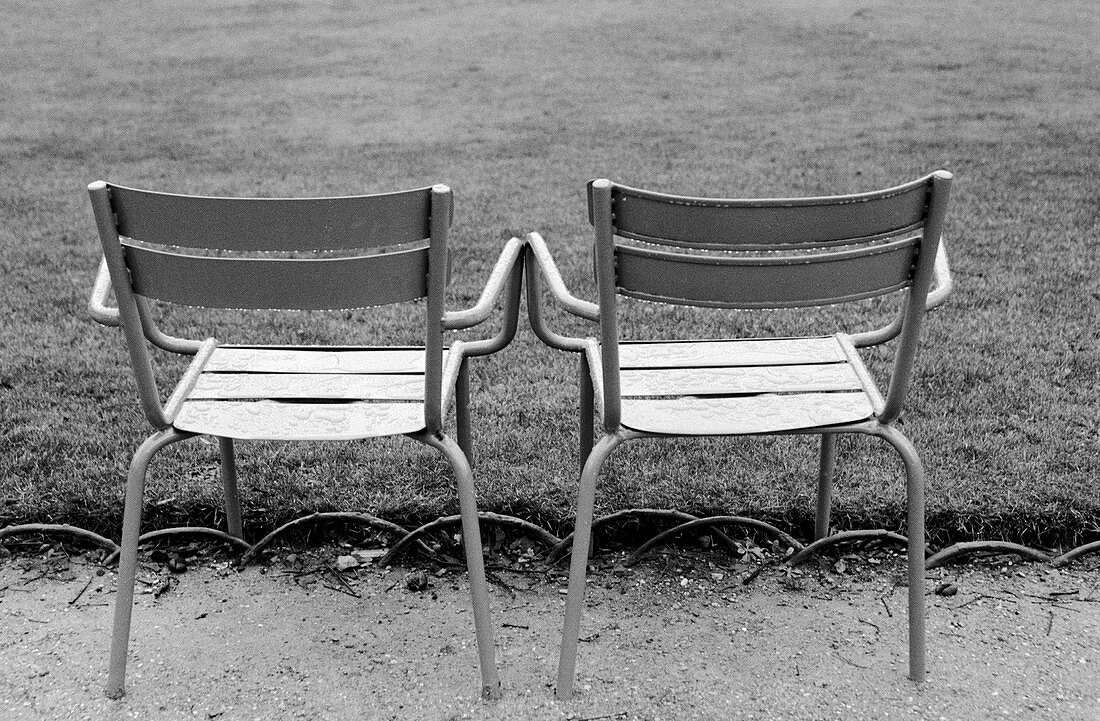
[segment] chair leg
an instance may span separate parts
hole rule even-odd
[[[468,359],[462,359],[455,387],[456,432],[458,445],[466,456],[466,460],[472,467],[474,463],[469,407],[469,393],[470,389]]]
[[[459,446],[447,436],[432,437],[428,436],[422,439],[439,450],[446,456],[455,473],[462,523],[462,536],[471,592],[482,680],[482,699],[494,700],[501,698],[501,685],[495,661],[495,644],[490,615],[489,600],[472,472],[471,468]]]
[[[818,486],[817,507],[814,540],[819,540],[829,535],[831,508],[836,452],[836,434],[823,434],[821,440]]]
[[[925,617],[924,581],[925,569],[925,472],[917,451],[907,437],[895,428],[888,426],[880,429],[880,435],[893,445],[902,457],[906,469],[908,525],[907,529],[908,549],[909,678],[916,682],[924,682],[926,675]]]
[[[218,437],[220,456],[220,472],[223,485],[228,534],[243,539],[243,529],[238,488],[233,439],[226,437]]]
[[[594,389],[591,374],[590,365],[586,356],[581,354],[579,366],[580,384],[580,392],[579,427],[580,431],[579,454],[579,469],[583,473],[585,463],[593,448],[594,442],[594,431],[593,427],[594,415]]]
[[[571,698],[583,609],[586,574],[592,530],[596,482],[601,468],[608,457],[624,439],[617,434],[609,434],[602,437],[587,457],[580,479],[564,622],[557,677],[556,695],[561,701]]]
[[[170,428],[160,431],[146,439],[137,450],[131,462],[128,474],[120,555],[108,676],[105,692],[108,698],[117,699],[125,695],[125,675],[137,562],[137,554],[143,503],[143,493],[149,462],[155,453],[165,446],[190,436]]]

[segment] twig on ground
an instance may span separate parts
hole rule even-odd
[[[765,568],[773,563],[769,561],[764,561],[759,564],[758,567],[742,580],[742,585],[747,585],[753,582]]]
[[[892,613],[886,601],[885,597],[880,597],[880,601],[884,607],[886,611],[889,618],[892,618]]]
[[[871,668],[870,666],[857,663],[845,657],[839,650],[835,650],[836,655],[843,661],[855,667],[862,669],[867,669]]]
[[[1069,591],[1051,591],[1048,595],[1052,597],[1059,596],[1065,596],[1076,595],[1080,593],[1080,589],[1074,589]]]
[[[327,569],[339,582],[346,590],[347,592],[356,597],[360,597],[359,593],[355,591],[348,581],[344,578],[343,574],[330,564],[326,564]]]
[[[1070,606],[1062,605],[1066,603],[1064,599],[1057,597],[1052,593],[1046,596],[1033,594],[1024,593],[1020,595],[1030,598],[1055,606],[1076,612],[1077,610]],[[1073,601],[1078,599],[1069,599]],[[1031,601],[1032,603],[1036,603],[1036,601]],[[1069,595],[1064,593],[1061,595]]]
[[[314,574],[319,573],[321,569],[318,566],[311,569],[297,570],[284,570],[281,572],[285,575],[292,575],[295,579]]]
[[[529,626],[525,624],[519,624],[504,622],[501,627],[508,628],[513,628],[518,629],[529,630]]]
[[[1016,603],[1016,599],[1009,598],[984,594],[980,594],[963,603],[953,607],[951,607],[951,610],[958,610],[978,601],[985,599],[1011,602]]]
[[[516,595],[515,591],[510,585],[505,582],[495,573],[486,569],[486,577],[488,581],[497,585],[504,589],[510,596],[511,598],[515,599]]]
[[[91,575],[75,597],[68,602],[68,605],[72,605],[76,604],[79,599],[90,586],[92,582],[96,577],[95,575]]]
[[[357,592],[351,591],[343,587],[330,584],[330,583],[322,581],[322,585],[327,588],[331,590],[339,592],[357,598],[362,598]]]

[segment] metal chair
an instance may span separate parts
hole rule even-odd
[[[104,255],[90,305],[94,319],[123,328],[143,412],[155,431],[134,453],[128,476],[107,695],[115,699],[123,695],[144,487],[148,463],[165,446],[202,434],[218,437],[229,534],[240,537],[242,529],[234,459],[234,439],[303,440],[346,440],[403,435],[437,449],[452,466],[457,485],[484,695],[494,699],[500,694],[469,451],[468,358],[493,352],[508,344],[515,332],[523,243],[515,238],[506,246],[476,307],[448,313],[443,306],[449,270],[448,231],[452,218],[452,191],[443,185],[395,193],[349,197],[282,199],[247,199],[175,195],[94,182],[88,187]],[[214,337],[199,341],[169,336],[157,326],[149,300],[207,308],[324,310],[369,307],[427,299],[423,347],[347,347],[220,344]],[[161,404],[150,346],[194,358],[166,403]],[[511,298],[502,330],[493,338],[444,346],[444,331],[469,328],[485,320],[506,290]],[[444,415],[453,396],[456,404],[458,443],[443,433]],[[112,290],[118,309],[107,304]]]
[[[528,306],[533,329],[548,345],[581,354],[581,474],[556,695],[567,699],[572,691],[598,473],[611,454],[624,442],[647,438],[797,434],[822,435],[816,535],[827,535],[836,437],[840,432],[878,436],[896,449],[904,463],[907,480],[910,676],[916,682],[925,678],[924,611],[924,472],[915,448],[896,426],[908,388],[924,312],[944,301],[951,288],[950,270],[940,236],[952,175],[942,170],[910,183],[882,191],[831,197],[753,200],[725,200],[664,195],[597,180],[588,185],[590,220],[595,229],[595,270],[599,304],[578,299],[567,290],[540,235],[530,234],[526,254]],[[621,342],[617,319],[618,295],[664,304],[741,309],[808,308],[896,294],[901,298],[899,314],[885,327],[859,333],[834,332],[813,337]],[[564,311],[599,324],[598,338],[570,338],[550,330],[540,307],[540,276]],[[895,339],[893,372],[883,397],[857,350]],[[595,443],[591,427],[595,405],[604,434]]]

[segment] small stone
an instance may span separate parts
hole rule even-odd
[[[418,592],[425,590],[428,586],[428,579],[427,574],[423,571],[416,571],[406,576],[405,581],[406,588],[411,591]]]
[[[340,571],[344,571],[350,568],[358,567],[360,563],[353,555],[340,555],[336,561],[336,568]]]
[[[949,583],[941,583],[937,585],[934,592],[938,595],[948,597],[956,595],[958,591],[957,585],[947,582]]]
[[[369,549],[365,550],[353,550],[350,555],[356,559],[361,565],[371,565],[379,558],[385,555],[387,551],[383,549]]]
[[[184,572],[188,569],[187,564],[179,555],[172,555],[168,560],[167,564],[168,568],[171,572],[179,574]]]

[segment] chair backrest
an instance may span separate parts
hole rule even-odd
[[[596,269],[600,308],[605,400],[613,411],[618,406],[618,333],[615,309],[618,295],[671,304],[744,309],[818,306],[864,299],[908,289],[895,372],[891,384],[887,407],[892,413],[904,394],[936,255],[952,174],[939,171],[912,182],[880,191],[850,195],[777,199],[709,199],[661,194],[598,180],[589,183],[589,211],[596,237]]]
[[[452,192],[442,185],[394,193],[326,198],[232,198],[167,194],[99,182],[89,184],[89,193],[145,412],[156,425],[163,425],[146,340],[156,341],[158,333],[149,319],[144,298],[210,308],[328,310],[376,306],[427,298],[426,412],[432,412],[431,397],[438,394],[442,376],[442,322],[448,265],[447,234],[452,218]]]

